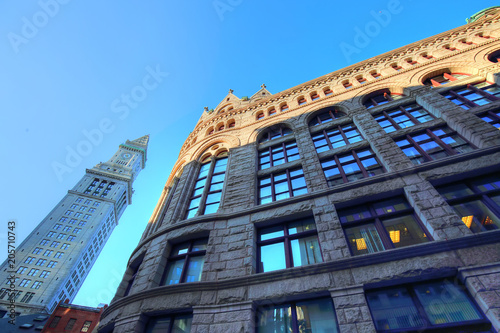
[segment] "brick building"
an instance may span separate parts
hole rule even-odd
[[[98,325],[100,316],[107,305],[96,308],[69,304],[69,300],[65,300],[65,302],[60,301],[46,322],[41,332],[44,333],[54,333],[65,332],[69,333],[92,332],[94,328]]]
[[[500,91],[500,40],[500,10],[493,8],[476,15],[468,24],[367,60],[273,95],[263,86],[254,96],[238,98],[231,91],[214,110],[206,109],[184,145],[143,236],[133,254],[115,298],[102,315],[99,332],[417,332],[493,332],[500,329]]]

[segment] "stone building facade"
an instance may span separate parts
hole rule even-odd
[[[206,110],[186,141],[143,236],[133,254],[115,298],[102,315],[98,332],[376,332],[494,332],[500,329],[500,70],[500,11],[491,8],[466,25],[414,43],[272,95],[265,86],[251,97],[237,98],[231,90],[215,110]]]
[[[51,313],[60,301],[73,300],[126,208],[131,203],[133,182],[145,165],[149,135],[134,140],[121,144],[111,159],[104,163],[100,163],[91,169],[87,169],[86,173],[82,178],[62,199],[17,248],[13,259],[7,259],[0,267],[0,316],[10,316],[12,311],[20,314]]]

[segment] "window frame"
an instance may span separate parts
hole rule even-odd
[[[309,127],[312,127],[320,125],[334,121],[347,116],[348,115],[344,112],[334,107],[329,107],[329,108],[321,110],[317,112],[309,119],[308,124]],[[331,116],[325,120],[321,120],[320,116],[327,114]]]
[[[186,282],[187,273],[189,269],[190,258],[195,257],[206,257],[206,249],[204,250],[193,251],[193,245],[198,241],[206,240],[205,246],[208,246],[208,237],[202,237],[179,243],[172,244],[170,251],[171,252],[178,246],[189,243],[188,249],[186,253],[174,255],[170,252],[161,281],[161,285],[164,286],[174,285],[187,283],[200,282],[201,280],[201,275],[199,281]],[[167,280],[169,268],[173,265],[171,264],[184,259],[184,262],[181,273],[178,283],[167,284]]]
[[[311,133],[311,139],[315,147],[316,153],[321,153],[317,150],[326,146],[317,146],[316,143],[324,139],[326,141],[326,145],[329,149],[323,151],[331,150],[343,147],[347,145],[352,144],[366,140],[353,122],[351,122],[341,125],[337,125],[323,129],[319,131]],[[336,147],[333,147],[330,137],[332,133],[328,134],[332,131],[337,131],[340,135],[344,142],[344,145]],[[352,137],[347,137],[346,132],[354,131],[358,134]],[[358,137],[361,139],[353,142],[348,141],[354,137]],[[316,137],[321,134],[323,135],[320,137]]]
[[[495,102],[500,100],[500,98],[493,94],[486,92],[485,89],[492,88],[497,84],[486,81],[483,81],[471,84],[465,85],[467,86],[462,86],[449,90],[441,95],[446,98],[455,104],[463,109],[468,110],[477,107],[482,106],[474,102],[466,97],[473,94],[477,94],[487,99],[491,102]],[[469,90],[461,94],[456,92],[459,90],[465,89]],[[484,83],[488,84],[479,88],[476,86]],[[461,104],[458,104],[452,101],[457,100],[461,102]],[[467,108],[462,107],[466,106]]]
[[[384,130],[387,133],[391,133],[395,131],[387,132],[386,127],[382,127],[383,126],[379,124],[384,120],[389,121],[392,126],[397,131],[401,129],[412,127],[412,126],[402,127],[392,118],[396,116],[398,117],[403,115],[409,118],[409,119],[413,124],[413,126],[423,124],[427,122],[421,122],[410,113],[406,108],[413,105],[417,105],[417,108],[410,108],[411,112],[419,110],[425,110],[426,114],[432,117],[431,121],[437,118],[430,113],[422,106],[415,102],[416,103],[411,103],[399,106],[395,108],[381,111],[381,112],[374,115],[373,116],[377,122]],[[389,115],[389,113],[392,113],[399,110],[399,114],[393,115]],[[384,119],[377,119],[383,116],[384,116]]]
[[[297,168],[289,168],[270,173],[258,178],[257,182],[258,192],[257,198],[258,202],[258,205],[267,204],[278,201],[294,197],[293,191],[298,190],[304,189],[307,191],[298,195],[308,194],[307,184],[303,170],[302,166],[301,166]],[[276,200],[276,191],[275,184],[284,183],[282,182],[287,182],[289,198],[280,199]],[[271,202],[262,203],[261,191],[263,187],[268,187],[268,185],[271,189]],[[302,177],[306,185],[302,187],[296,188],[292,188],[292,181]],[[284,181],[275,182],[274,177],[280,175],[285,173],[286,177]],[[269,177],[270,181],[269,185],[265,184],[266,185],[260,185],[262,179]],[[290,173],[300,170],[302,174],[292,176],[291,177]]]
[[[384,90],[375,92],[376,93],[370,94],[363,102],[363,104],[367,110],[381,105],[385,105],[398,99],[400,99],[404,97],[404,95],[400,93],[394,93],[390,91],[387,89]],[[376,98],[382,96],[386,102],[382,103],[380,102],[382,101],[377,102]],[[399,96],[396,99],[395,96]]]
[[[298,160],[300,159],[300,156],[297,143],[295,139],[283,142],[264,148],[258,150],[258,166],[259,170],[264,170],[275,166],[274,164],[278,159],[273,157],[280,152],[275,153],[272,151],[281,148],[282,150],[283,158],[284,162],[276,165],[276,166],[285,164],[286,163]],[[263,154],[267,154],[268,157],[270,161],[266,163],[262,163],[261,160]],[[297,154],[290,154],[290,152],[293,148],[297,149]],[[262,168],[263,164],[269,164],[269,167]],[[291,147],[288,145],[295,145]]]
[[[144,327],[144,331],[145,333],[149,333],[159,330],[153,326],[150,327],[154,321],[156,321],[159,319],[167,319],[168,317],[169,321],[170,319],[169,326],[166,331],[162,331],[162,332],[169,333],[173,333],[175,328],[174,325],[177,319],[188,319],[189,321],[190,327],[192,327],[193,316],[192,313],[180,313],[180,314],[153,316],[150,317]]]
[[[285,250],[285,263],[286,269],[294,267],[299,267],[306,266],[308,265],[294,266],[293,259],[293,252],[291,242],[293,240],[307,238],[312,236],[316,236],[318,240],[318,245],[321,256],[321,262],[324,262],[324,258],[321,249],[321,245],[319,241],[318,232],[314,218],[315,217],[311,217],[289,221],[282,223],[268,225],[257,228],[257,238],[256,242],[257,248],[257,273],[265,273],[262,266],[262,261],[261,250],[262,246],[283,243]],[[289,234],[288,226],[296,222],[305,220],[311,220],[314,224],[315,228],[313,229],[295,233],[296,234]],[[280,236],[264,240],[260,240],[262,230],[268,228],[277,227],[282,225],[283,229],[283,236]],[[272,272],[271,270],[266,272]]]

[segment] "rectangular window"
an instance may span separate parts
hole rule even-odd
[[[423,107],[415,103],[408,105],[400,106],[394,109],[384,111],[375,117],[375,119],[384,130],[386,133],[390,133],[400,129],[410,127],[419,124],[427,122],[435,118],[427,112]]]
[[[72,330],[75,324],[77,319],[75,318],[70,318],[67,323],[64,329],[65,330]]]
[[[27,269],[27,267],[21,266],[20,266],[16,272],[18,274],[23,274]]]
[[[500,177],[497,175],[490,175],[485,177],[475,178],[446,185],[437,187],[438,192],[443,196],[449,205],[453,207],[464,223],[472,232],[477,233],[492,230],[496,230],[500,228]]]
[[[53,268],[57,265],[57,261],[50,261],[48,265],[46,266],[49,268]]]
[[[67,234],[60,233],[59,235],[58,233],[57,239],[63,239],[66,235]]]
[[[79,197],[74,201],[77,203],[81,203],[83,199],[84,198]]]
[[[69,235],[71,236],[68,236],[67,240],[70,241],[74,241],[76,238],[77,237],[73,235]]]
[[[62,226],[62,224],[55,224],[53,228],[53,229],[57,230],[61,228]]]
[[[83,219],[87,219],[86,220],[90,218],[92,216],[89,214],[85,214],[83,218]]]
[[[361,141],[364,139],[360,132],[353,124],[347,124],[342,126],[337,126],[333,128],[327,129],[317,133],[312,134],[312,139],[316,149],[317,153],[345,146],[345,145],[350,144]]]
[[[55,232],[50,231],[49,233],[48,231],[47,237],[53,237],[55,234]]]
[[[35,281],[33,285],[30,287],[33,289],[39,289],[41,286],[43,282],[41,281]]]
[[[79,212],[77,212],[76,214],[75,212],[75,217],[78,218],[80,218],[83,214]]]
[[[51,256],[53,254],[53,250],[46,250],[43,255],[44,256]]]
[[[33,280],[28,279],[24,279],[19,283],[19,287],[27,287],[27,285]]]
[[[24,262],[24,263],[29,264],[33,263],[35,260],[35,258],[33,257],[28,256]]]
[[[8,294],[10,290],[10,289],[5,288],[1,288],[0,291],[0,299],[4,299]]]
[[[60,316],[54,316],[54,317],[50,324],[49,323],[49,328],[53,328],[57,327],[58,324],[61,318]]]
[[[92,200],[86,199],[88,200],[85,200],[84,204],[88,204],[87,205],[92,203]]]
[[[60,242],[56,241],[55,241],[49,246],[54,248],[59,246]]]
[[[70,224],[74,224],[77,220],[73,218],[74,219],[72,219],[67,223]]]
[[[73,231],[74,234],[78,234],[81,230],[81,228],[75,228]]]
[[[296,160],[300,158],[296,142],[292,140],[292,142],[283,143],[269,147],[263,150],[259,150],[259,169],[265,169],[270,167],[279,165]]]
[[[42,245],[46,245],[50,242],[48,241],[50,240],[44,239],[40,242],[40,245],[44,246]]]
[[[405,137],[396,140],[396,144],[400,147],[405,154],[409,157],[413,164],[417,165],[428,161],[441,159],[449,156],[468,152],[477,148],[467,141],[455,132],[446,126],[437,128],[429,129],[424,131],[406,135]]]
[[[62,257],[64,254],[64,252],[57,252],[54,257],[55,258],[62,258]]]
[[[73,228],[70,226],[65,226],[62,230],[63,231],[68,232]]]
[[[51,271],[45,271],[44,269],[40,275],[41,278],[47,278],[49,276],[50,272]]]
[[[178,315],[176,316],[172,316],[152,317],[149,321],[146,327],[145,333],[188,333],[191,331],[192,315]]]
[[[60,222],[64,223],[69,219],[66,217],[61,217],[59,221]]]
[[[403,197],[395,197],[395,198],[383,200],[355,206],[355,208],[342,209],[338,211],[339,218],[344,230],[352,255],[359,255],[377,252],[392,248],[397,248],[431,241],[431,237],[424,228],[411,207]]]
[[[285,171],[268,175],[259,179],[259,204],[264,204],[307,193],[307,188],[302,168],[293,170],[286,169]]]
[[[36,247],[33,251],[32,253],[35,254],[39,254],[41,253],[43,249],[41,248]]]
[[[220,204],[225,177],[227,163],[228,157],[211,160],[213,162],[202,164],[192,193],[186,215],[186,218],[190,218],[195,216],[208,214],[216,212]]]
[[[459,285],[456,281],[440,280],[428,282],[381,289],[366,292],[366,298],[377,332],[391,331],[389,332],[423,331],[428,329],[437,332],[441,331],[452,332],[487,332],[491,326],[462,285]]]
[[[27,303],[29,303],[35,294],[36,293],[31,292],[27,292],[23,297],[20,302]]]
[[[85,321],[82,327],[80,332],[88,332],[92,323],[92,321]],[[182,331],[179,332],[182,333]],[[188,332],[187,330],[186,332]]]
[[[94,207],[98,207],[100,204],[101,203],[97,201],[96,200],[93,204]]]
[[[28,273],[27,275],[30,276],[35,276],[39,271],[39,269],[31,269]]]
[[[257,309],[257,333],[285,332],[294,333],[302,333],[309,332],[313,333],[320,332],[336,333],[340,332],[333,304],[331,298],[320,298],[322,299],[308,300],[276,305],[276,304],[261,307]]]
[[[95,212],[95,208],[89,208],[88,212],[91,213]]]
[[[477,84],[470,84],[465,87],[449,91],[443,95],[445,97],[456,104],[464,109],[468,110],[468,109],[487,104],[492,102],[500,100],[500,88],[495,84],[490,84],[487,82],[482,82]]]
[[[73,212],[74,211],[68,210],[65,212],[65,215],[71,216],[71,215]]]
[[[376,156],[371,149],[354,150],[349,153],[338,155],[334,155],[334,157],[326,160],[320,161],[326,178],[329,185],[332,186],[357,180],[377,175],[385,172],[385,168],[381,165]]]
[[[87,207],[86,206],[82,206],[78,209],[81,211],[85,211]]]
[[[61,247],[62,250],[65,250],[69,248],[70,246],[70,244],[66,243],[64,243]]]
[[[321,251],[319,245],[315,223],[313,218],[308,218],[274,226],[262,228],[258,231],[258,239],[257,243],[258,249],[258,272],[265,272],[323,262]]]
[[[186,242],[173,246],[168,261],[163,280],[163,285],[168,285],[189,282],[193,282],[200,281],[204,263],[204,256],[205,256],[208,239],[204,238],[205,239],[200,239]]]
[[[81,221],[77,224],[80,226],[85,226],[87,222],[85,221]]]
[[[44,264],[48,261],[45,259],[39,259],[36,263],[35,265],[40,266],[46,265]]]
[[[70,208],[74,209],[78,208],[78,205],[76,204],[72,204]]]
[[[500,129],[500,110],[496,109],[498,110],[493,110],[480,114],[479,117],[484,121],[492,125],[498,129]]]

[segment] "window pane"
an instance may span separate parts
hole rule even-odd
[[[172,255],[176,255],[183,254],[187,253],[189,249],[189,242],[187,243],[183,243],[175,246],[172,250]]]
[[[191,328],[192,316],[184,316],[180,317],[176,317],[173,324],[172,333],[187,333],[191,332]]]
[[[257,333],[287,333],[292,332],[291,315],[291,306],[277,306],[273,308],[269,309],[260,310],[258,314]]]
[[[478,200],[474,200],[469,202],[458,204],[452,206],[457,212],[466,226],[473,232],[478,232],[498,229],[500,226],[500,219],[482,202]]]
[[[474,183],[472,184],[478,187],[480,191],[486,191],[500,188],[500,180],[498,176],[491,176],[493,177],[489,177],[472,182]]]
[[[167,317],[165,318],[161,317],[163,318],[154,318],[150,320],[146,328],[146,333],[158,333],[167,332],[169,328],[171,319]]]
[[[261,253],[261,272],[267,272],[286,268],[285,252],[284,247],[284,243],[280,243],[263,246],[262,245],[260,249]]]
[[[383,201],[374,203],[373,206],[374,207],[377,214],[378,215],[400,211],[410,207],[406,200],[402,198],[397,198],[393,199],[385,200]]]
[[[416,308],[408,292],[405,288],[393,288],[382,291],[374,291],[366,293],[367,300],[377,330],[382,330],[401,329],[415,327],[420,327],[424,325],[424,320],[420,317]]]
[[[299,333],[322,333],[326,332],[330,333],[334,333],[338,332],[337,322],[333,305],[331,299],[323,299],[319,300],[315,300],[296,303],[297,318],[299,325]]]
[[[482,319],[478,311],[469,299],[463,289],[445,280],[416,286],[415,289],[416,294],[422,304],[429,319],[432,324],[441,324],[473,320]]]
[[[400,217],[383,221],[383,225],[388,233],[391,240],[395,247],[397,248],[410,245],[428,242],[429,240],[413,216],[409,215]]]
[[[266,228],[261,229],[260,234],[260,239],[261,241],[275,238],[284,236],[283,226],[279,225],[281,226],[277,226]]]
[[[287,194],[288,192],[288,183],[286,182],[282,182],[280,183],[275,184],[275,193],[277,194],[286,192]]]
[[[215,192],[217,193],[209,194],[207,197],[207,198],[206,202],[208,206],[208,204],[220,202],[221,197],[222,193],[223,192]]]
[[[318,237],[315,235],[310,237],[292,240],[291,242],[293,262],[294,267],[323,262],[319,246]]]
[[[186,278],[186,282],[193,282],[200,281],[204,262],[204,256],[197,256],[195,257],[190,257],[189,261]]]
[[[316,230],[314,219],[310,219],[302,220],[294,222],[289,224],[288,229],[289,236],[290,235],[311,230]]]
[[[217,203],[207,204],[205,207],[204,214],[209,214],[216,213],[219,207],[220,202],[215,202]]]
[[[166,285],[176,284],[180,282],[180,280],[185,259],[183,259],[181,260],[174,261],[169,263],[169,266],[167,276],[165,282]]]
[[[358,255],[377,252],[385,250],[381,240],[378,233],[373,224],[366,224],[366,225],[348,228],[344,229],[353,255]]]
[[[348,222],[355,221],[369,217],[371,217],[371,215],[367,207],[365,206],[357,206],[359,207],[343,210],[339,213],[340,221],[343,223]]]
[[[463,184],[455,184],[457,185],[452,185],[439,188],[439,193],[447,199],[459,198],[465,196],[470,195],[474,193],[467,185]]]
[[[207,239],[202,239],[193,242],[192,250],[190,251],[199,251],[206,250],[207,246]]]

